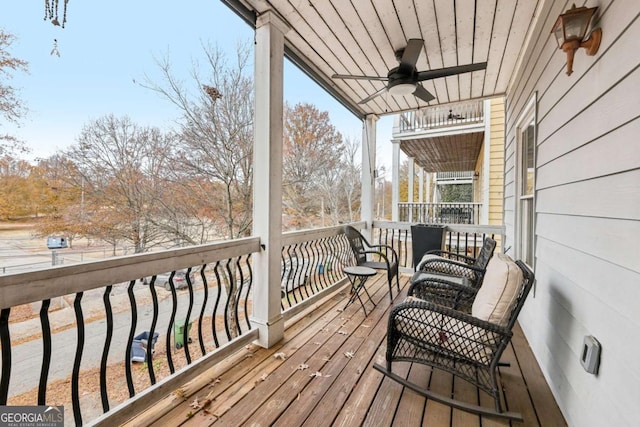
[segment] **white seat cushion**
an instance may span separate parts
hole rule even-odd
[[[521,287],[523,280],[523,275],[522,271],[514,261],[505,254],[498,253],[492,257],[487,267],[483,283],[479,289],[472,306],[471,314],[475,317],[502,326],[507,326],[512,309]]]

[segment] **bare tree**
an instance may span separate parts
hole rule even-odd
[[[343,219],[348,222],[352,222],[356,221],[355,211],[359,204],[361,185],[361,170],[360,165],[357,161],[357,155],[361,144],[359,140],[355,139],[347,138],[344,145],[343,158],[343,167],[341,171],[341,182],[344,195],[344,203],[347,207],[347,214]]]
[[[283,200],[284,210],[290,221],[293,228],[311,227],[318,222],[318,217],[321,212],[322,200],[328,199],[327,186],[337,182],[341,167],[340,162],[343,144],[343,137],[330,122],[328,112],[319,110],[311,104],[297,104],[292,107],[286,106],[285,115],[283,154]],[[324,179],[325,187],[320,184]]]
[[[117,118],[110,114],[84,126],[78,139],[78,144],[69,149],[68,156],[78,166],[82,180],[85,220],[88,232],[114,244],[120,241],[132,242],[136,253],[143,252],[154,246],[165,242],[164,232],[160,222],[159,208],[162,202],[163,190],[165,183],[162,177],[171,166],[169,161],[174,140],[172,135],[162,133],[159,129],[152,127],[141,127],[132,122],[128,117]]]
[[[218,234],[230,239],[247,235],[251,232],[252,210],[253,105],[253,83],[248,70],[251,48],[246,42],[237,46],[235,61],[229,61],[221,48],[208,45],[202,45],[211,72],[202,77],[196,69],[192,72],[193,82],[190,87],[175,77],[168,57],[157,62],[163,74],[163,82],[155,83],[148,78],[143,86],[155,91],[178,107],[183,114],[179,121],[180,144],[178,156],[182,174],[190,177],[188,191],[208,205],[202,208],[210,213],[211,225],[218,228]],[[177,178],[176,183],[185,181]],[[217,221],[222,217],[222,224]]]
[[[27,62],[11,56],[8,49],[16,38],[13,35],[0,28],[0,116],[9,122],[16,123],[23,117],[26,112],[26,108],[17,95],[15,88],[10,85],[6,82],[12,78],[12,72],[17,71],[22,71],[27,72]],[[26,151],[24,145],[14,136],[0,132],[0,156],[17,151]]]

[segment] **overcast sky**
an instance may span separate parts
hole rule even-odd
[[[17,136],[27,142],[32,151],[28,158],[47,157],[59,149],[74,143],[83,125],[107,114],[128,115],[138,124],[157,126],[166,129],[180,116],[176,108],[153,92],[134,83],[148,76],[160,82],[160,75],[154,58],[170,55],[173,70],[187,82],[194,62],[203,62],[201,43],[219,44],[233,54],[237,42],[253,40],[253,30],[218,0],[193,0],[178,2],[142,0],[72,1],[68,2],[67,21],[64,30],[44,20],[44,1],[12,0],[3,3],[0,26],[17,37],[10,50],[12,55],[29,62],[29,74],[16,73],[10,83],[19,90],[19,95],[30,111],[19,129],[3,123],[1,130]],[[332,123],[346,136],[361,139],[361,122],[291,64],[285,63],[285,100],[292,104],[306,102],[315,104],[319,109],[329,111]],[[390,166],[392,117],[383,117],[378,124],[378,163]],[[59,0],[59,20],[62,20],[64,0]]]

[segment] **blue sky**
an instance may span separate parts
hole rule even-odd
[[[201,42],[228,46],[228,53],[233,54],[237,42],[253,40],[253,30],[218,0],[193,0],[178,2],[158,0],[69,1],[66,27],[62,29],[44,20],[44,3],[31,0],[9,0],[3,5],[0,26],[17,37],[10,50],[13,55],[29,62],[29,75],[16,73],[11,82],[29,109],[29,113],[19,128],[3,123],[2,130],[24,139],[32,151],[27,158],[46,157],[74,143],[83,125],[106,114],[128,115],[138,124],[158,126],[165,129],[172,126],[179,113],[175,107],[155,93],[134,83],[134,79],[141,82],[147,76],[156,81],[161,81],[155,58],[170,55],[173,70],[187,82],[194,62],[202,58]],[[292,104],[303,102],[314,103],[319,109],[328,111],[332,122],[340,132],[349,137],[361,139],[361,122],[290,63],[285,62],[285,100]],[[378,163],[390,167],[392,117],[382,117],[378,123]],[[60,56],[51,55],[55,38]],[[61,21],[64,0],[60,0],[59,13]]]

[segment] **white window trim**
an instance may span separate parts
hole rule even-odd
[[[516,122],[516,142],[515,153],[516,161],[515,178],[514,182],[515,186],[515,233],[514,237],[515,241],[515,256],[523,261],[533,270],[535,266],[536,236],[536,211],[535,207],[537,178],[537,135],[538,131],[537,114],[537,92],[534,92]],[[523,159],[521,134],[524,127],[528,125],[532,120],[535,125],[534,128],[534,185],[533,194],[523,195],[522,186],[523,175],[522,164]],[[533,243],[532,266],[523,258],[521,242],[522,234],[522,225],[523,221],[521,209],[521,202],[524,200],[533,200],[532,235]]]

